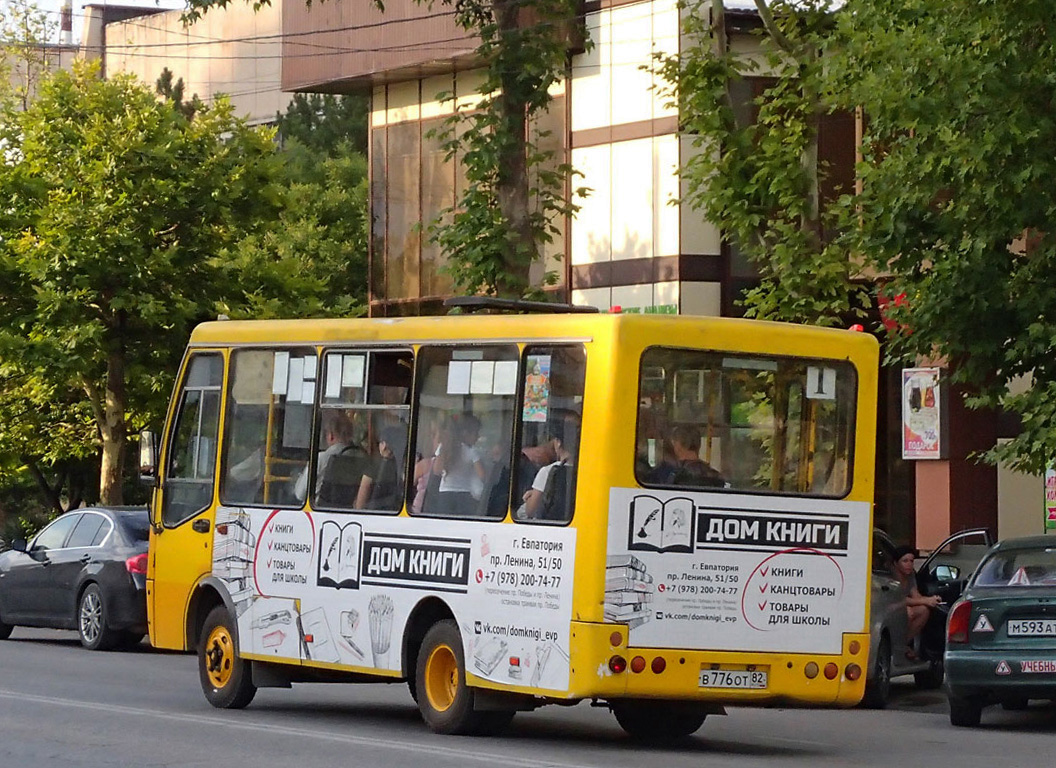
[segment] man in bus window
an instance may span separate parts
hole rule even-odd
[[[342,453],[350,447],[353,435],[352,420],[342,411],[331,409],[325,409],[322,415],[322,441],[326,445],[318,452],[316,475],[316,492],[324,480],[326,468],[331,458]],[[297,500],[303,502],[307,496],[308,476],[308,466],[306,465],[297,479],[294,488],[294,494]]]
[[[370,509],[396,511],[402,507],[402,483],[404,445],[406,441],[405,431],[395,426],[390,426],[383,429],[378,441],[378,454],[371,468],[361,478],[355,505],[356,509]]]
[[[570,496],[567,491],[572,469],[573,454],[569,451],[565,438],[569,423],[565,421],[555,421],[551,428],[551,444],[556,457],[555,461],[541,468],[536,475],[531,486],[524,494],[522,507],[518,511],[518,517],[524,519],[569,519],[571,510],[564,508]]]
[[[701,438],[699,429],[695,425],[681,424],[672,428],[670,439],[673,457],[662,462],[652,473],[651,482],[663,485],[722,487],[726,484],[720,473],[700,458]]]

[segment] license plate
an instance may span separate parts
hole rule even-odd
[[[1039,619],[1037,620],[1011,620],[1007,622],[1007,635],[1011,637],[1038,636],[1049,637],[1056,636],[1056,619]]]
[[[712,669],[700,669],[699,686],[703,688],[732,689],[766,689],[768,685],[768,670],[734,670]]]

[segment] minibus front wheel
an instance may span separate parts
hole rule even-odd
[[[221,605],[212,608],[201,630],[198,651],[200,682],[206,698],[213,707],[224,709],[241,709],[248,705],[255,696],[256,687],[253,683],[249,663],[238,656],[235,639],[234,622],[225,606]]]
[[[425,723],[436,733],[487,735],[498,733],[506,727],[514,716],[514,711],[478,711],[474,709],[475,691],[467,686],[465,679],[465,663],[461,636],[456,621],[442,620],[433,625],[425,635],[417,659],[415,678],[418,705]]]

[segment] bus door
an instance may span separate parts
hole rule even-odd
[[[176,408],[171,418],[152,518],[153,525],[148,592],[150,604],[150,638],[153,646],[186,649],[186,611],[193,588],[212,568],[212,520],[224,363],[220,352],[193,352],[188,359],[182,388],[176,399]]]

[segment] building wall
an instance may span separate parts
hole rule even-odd
[[[189,27],[184,26],[178,10],[106,24],[104,41],[107,75],[128,71],[152,87],[166,66],[173,74],[173,80],[183,78],[186,100],[196,94],[208,104],[220,93],[228,95],[238,116],[245,117],[253,124],[273,122],[277,112],[285,112],[291,96],[280,90],[282,53],[281,44],[283,2],[275,2],[254,11],[252,4],[232,3],[227,8],[210,10],[204,17]]]

